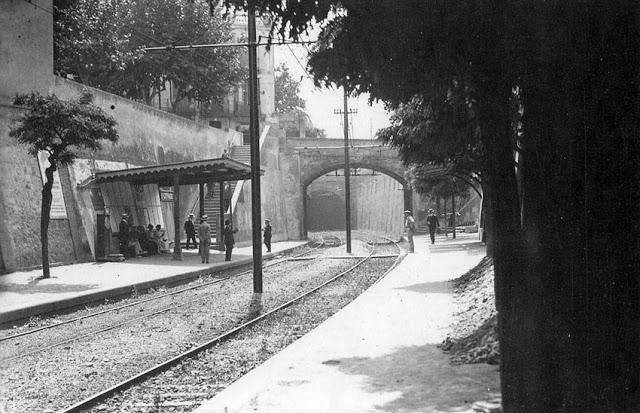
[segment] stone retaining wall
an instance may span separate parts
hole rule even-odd
[[[67,213],[67,219],[52,219],[49,231],[50,261],[63,263],[92,260],[94,255],[95,212],[85,189],[77,185],[93,174],[96,162],[101,165],[116,165],[120,168],[213,158],[220,157],[222,150],[230,145],[241,143],[242,135],[234,131],[227,131],[199,125],[192,121],[59,77],[53,77],[49,92],[63,99],[76,99],[85,87],[94,95],[94,103],[116,119],[120,140],[116,143],[106,143],[101,151],[93,153],[81,152],[78,161],[68,169],[61,167],[60,176]],[[26,109],[0,103],[0,271],[5,272],[41,265],[40,232],[40,213],[42,182],[37,160],[27,154],[27,149],[8,136],[10,127]],[[184,188],[191,192],[192,188]]]

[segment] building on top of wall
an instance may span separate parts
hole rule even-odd
[[[248,144],[249,117],[249,103],[248,80],[233,87],[232,91],[218,103],[204,104],[193,101],[185,100],[177,104],[176,114],[192,119],[199,123],[221,129],[243,132],[245,144]],[[264,46],[259,46],[257,54],[258,68],[259,110],[261,123],[272,118],[275,111],[275,89],[274,60],[273,49],[268,49]],[[231,42],[242,42],[247,40],[247,15],[237,15],[233,17]],[[266,43],[269,34],[271,23],[267,18],[258,18],[256,24],[257,38],[258,42]],[[161,93],[160,108],[164,110],[170,110],[172,94],[171,85],[167,85],[166,91]],[[240,57],[241,65],[248,68],[248,53],[246,48]]]
[[[280,128],[284,130],[287,138],[298,138],[302,139],[311,138],[313,139],[318,138],[326,138],[324,129],[319,129],[314,126],[312,121],[308,114],[301,108],[297,108],[284,114],[278,114],[278,124]]]
[[[217,158],[228,145],[239,145],[243,135],[233,130],[223,131],[96,89],[53,75],[53,33],[52,0],[3,0],[0,15],[0,61],[3,67],[0,71],[0,273],[8,272],[41,265],[40,232],[40,211],[42,186],[42,162],[27,153],[27,148],[8,135],[11,128],[28,109],[11,104],[16,93],[38,92],[43,95],[52,93],[64,100],[77,99],[85,89],[94,94],[94,103],[116,119],[119,137],[118,143],[105,143],[102,150],[93,152],[83,151],[72,165],[60,167],[54,182],[54,200],[49,231],[50,263],[68,263],[93,260],[96,255],[97,214],[110,212],[110,227],[116,229],[120,212],[128,212],[134,225],[160,224],[170,237],[173,232],[172,206],[163,200],[162,189],[155,185],[132,185],[128,183],[91,185],[92,177],[96,172],[195,160]],[[185,215],[193,209],[198,193],[197,187],[187,186],[181,198]]]

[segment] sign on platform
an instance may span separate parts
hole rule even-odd
[[[174,201],[174,197],[173,188],[161,187],[159,188],[160,200],[162,202],[172,202]]]

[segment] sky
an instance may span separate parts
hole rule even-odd
[[[343,139],[342,115],[334,115],[334,109],[343,109],[343,92],[341,88],[325,89],[315,88],[313,82],[305,71],[308,57],[307,46],[293,44],[274,46],[274,52],[275,68],[284,62],[288,67],[293,78],[297,80],[303,79],[300,85],[300,95],[306,102],[306,109],[315,127],[325,129],[328,138]],[[358,113],[353,115],[352,124],[349,131],[351,137],[357,139],[374,139],[377,129],[389,126],[389,115],[380,102],[372,106],[368,105],[368,95],[361,95],[348,100],[349,109],[357,109]]]

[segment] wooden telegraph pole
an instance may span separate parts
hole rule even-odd
[[[334,109],[334,114],[342,114],[344,117],[343,123],[344,145],[344,152],[345,164],[344,168],[345,182],[345,204],[346,226],[346,252],[351,254],[351,217],[350,194],[350,176],[349,145],[349,123],[348,118],[349,114],[353,114],[357,113],[357,109],[348,110],[348,95],[346,87],[344,89],[344,101],[343,110]]]

